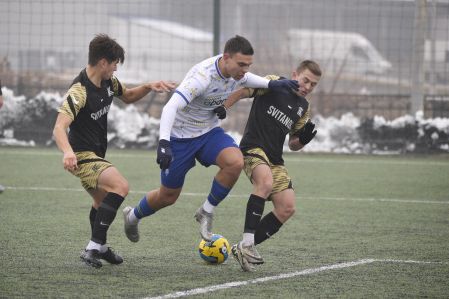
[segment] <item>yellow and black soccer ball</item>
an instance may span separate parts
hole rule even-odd
[[[202,239],[199,245],[199,254],[201,258],[205,261],[210,264],[221,264],[227,260],[230,252],[230,247],[229,243],[226,238],[215,233],[212,237],[211,241],[207,241]]]

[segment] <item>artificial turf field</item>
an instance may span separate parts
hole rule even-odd
[[[197,248],[200,238],[193,214],[206,198],[216,168],[197,166],[189,172],[183,191],[176,204],[160,211],[139,223],[141,239],[137,244],[129,242],[123,232],[123,220],[121,211],[108,232],[108,244],[124,257],[124,263],[117,266],[106,264],[100,269],[89,268],[80,261],[79,254],[90,238],[89,213],[91,200],[76,178],[62,170],[62,153],[54,149],[0,148],[0,183],[7,188],[0,196],[0,298],[121,297],[126,298],[177,297],[252,298],[381,297],[418,297],[449,298],[449,156],[370,156],[324,155],[298,153],[284,156],[297,194],[297,212],[274,237],[257,247],[266,263],[250,273],[242,272],[238,264],[231,258],[224,264],[217,266],[206,265],[199,257]],[[146,191],[159,186],[159,169],[155,162],[155,152],[110,150],[106,158],[114,164],[129,181],[131,191],[123,205],[135,205]],[[214,232],[224,235],[232,245],[241,239],[247,198],[252,188],[243,172],[230,196],[216,209]],[[271,211],[272,206],[269,202],[265,207],[265,212]]]

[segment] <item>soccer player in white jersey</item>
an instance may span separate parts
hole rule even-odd
[[[139,241],[138,223],[141,218],[152,215],[157,211],[176,202],[181,192],[187,172],[196,164],[196,160],[204,166],[216,165],[220,168],[213,180],[211,190],[203,205],[196,211],[195,218],[200,224],[200,234],[203,239],[210,240],[212,236],[212,224],[214,209],[228,194],[238,178],[243,167],[243,156],[234,140],[220,128],[220,120],[226,116],[226,110],[222,104],[228,96],[235,90],[242,87],[263,88],[286,92],[297,91],[299,87],[298,82],[293,80],[269,80],[248,72],[249,68],[252,63],[254,51],[249,41],[240,36],[235,36],[226,42],[223,54],[218,55],[205,60],[192,67],[163,109],[161,117],[160,130],[160,137],[157,153],[157,161],[161,169],[161,187],[147,193],[135,208],[127,207],[123,210],[126,235],[130,241],[135,242]]]

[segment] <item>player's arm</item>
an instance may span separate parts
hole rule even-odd
[[[175,91],[172,96],[164,107],[161,115],[159,135],[159,142],[157,152],[157,162],[162,170],[168,169],[173,157],[170,144],[170,138],[171,132],[175,119],[178,110],[180,110],[187,106],[194,98],[202,94],[206,89],[210,81],[204,78],[204,76],[196,76],[194,74],[186,78]]]
[[[251,89],[247,88],[242,88],[230,94],[228,98],[223,102],[223,104],[215,108],[213,111],[217,116],[220,119],[225,119],[227,115],[227,110],[232,106],[238,101],[244,98],[246,98],[250,97],[251,91]]]
[[[242,99],[247,98],[249,98],[251,95],[251,89],[249,88],[243,88],[238,90],[237,90],[230,94],[223,104],[223,105],[225,109],[229,109],[231,107],[237,102]]]
[[[170,99],[164,107],[162,111],[160,123],[159,138],[157,153],[157,158],[156,160],[162,170],[168,169],[172,159],[172,153],[170,143],[170,136],[177,112],[177,111],[186,107],[189,102],[185,96],[180,91],[176,90]]]
[[[238,90],[234,92],[227,98],[223,104],[217,107],[213,110],[216,114],[219,119],[224,119],[227,115],[227,110],[240,100],[244,98],[249,98],[254,97],[258,95],[262,95],[268,91],[268,83],[266,87],[260,88],[254,89],[256,88],[246,87]],[[258,76],[250,73],[249,77],[250,83],[248,83],[248,76],[246,79],[247,81],[242,85],[246,86],[247,83],[252,86],[257,85]],[[269,75],[264,78],[266,83],[272,80],[277,80],[280,76],[273,75]],[[250,78],[255,78],[255,81]]]
[[[141,99],[151,91],[158,92],[158,93],[169,92],[175,88],[175,83],[167,81],[158,81],[154,82],[150,82],[133,88],[129,88],[125,89],[123,93],[119,98],[124,102],[128,104],[133,103]]]
[[[317,132],[315,129],[315,125],[310,119],[310,115],[309,110],[301,117],[292,130],[289,137],[289,148],[293,151],[297,151],[301,149],[312,140],[315,136]]]
[[[54,138],[58,147],[63,153],[63,163],[64,169],[71,171],[77,169],[77,159],[69,142],[67,132],[70,125],[75,119],[80,110],[86,105],[86,89],[79,83],[72,85],[65,96],[65,99],[58,110],[59,111],[53,131]]]
[[[282,80],[269,79],[261,77],[249,72],[245,74],[246,81],[242,86],[253,88],[267,88],[274,91],[278,92],[287,91],[298,91],[299,87],[299,83],[295,80],[281,79]]]
[[[53,135],[55,140],[58,147],[63,153],[63,163],[64,169],[71,171],[77,169],[77,159],[70,144],[68,140],[67,131],[68,128],[72,122],[72,118],[64,113],[60,112],[57,117],[55,125],[53,131]]]

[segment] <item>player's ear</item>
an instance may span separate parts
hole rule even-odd
[[[293,79],[291,80],[298,80],[298,73],[295,71],[293,71],[292,74],[291,78]]]
[[[106,67],[108,63],[106,59],[104,58],[103,58],[98,61],[98,65],[102,68],[105,68]]]
[[[225,61],[231,58],[232,58],[231,54],[225,52],[224,54],[223,52],[223,58]]]

